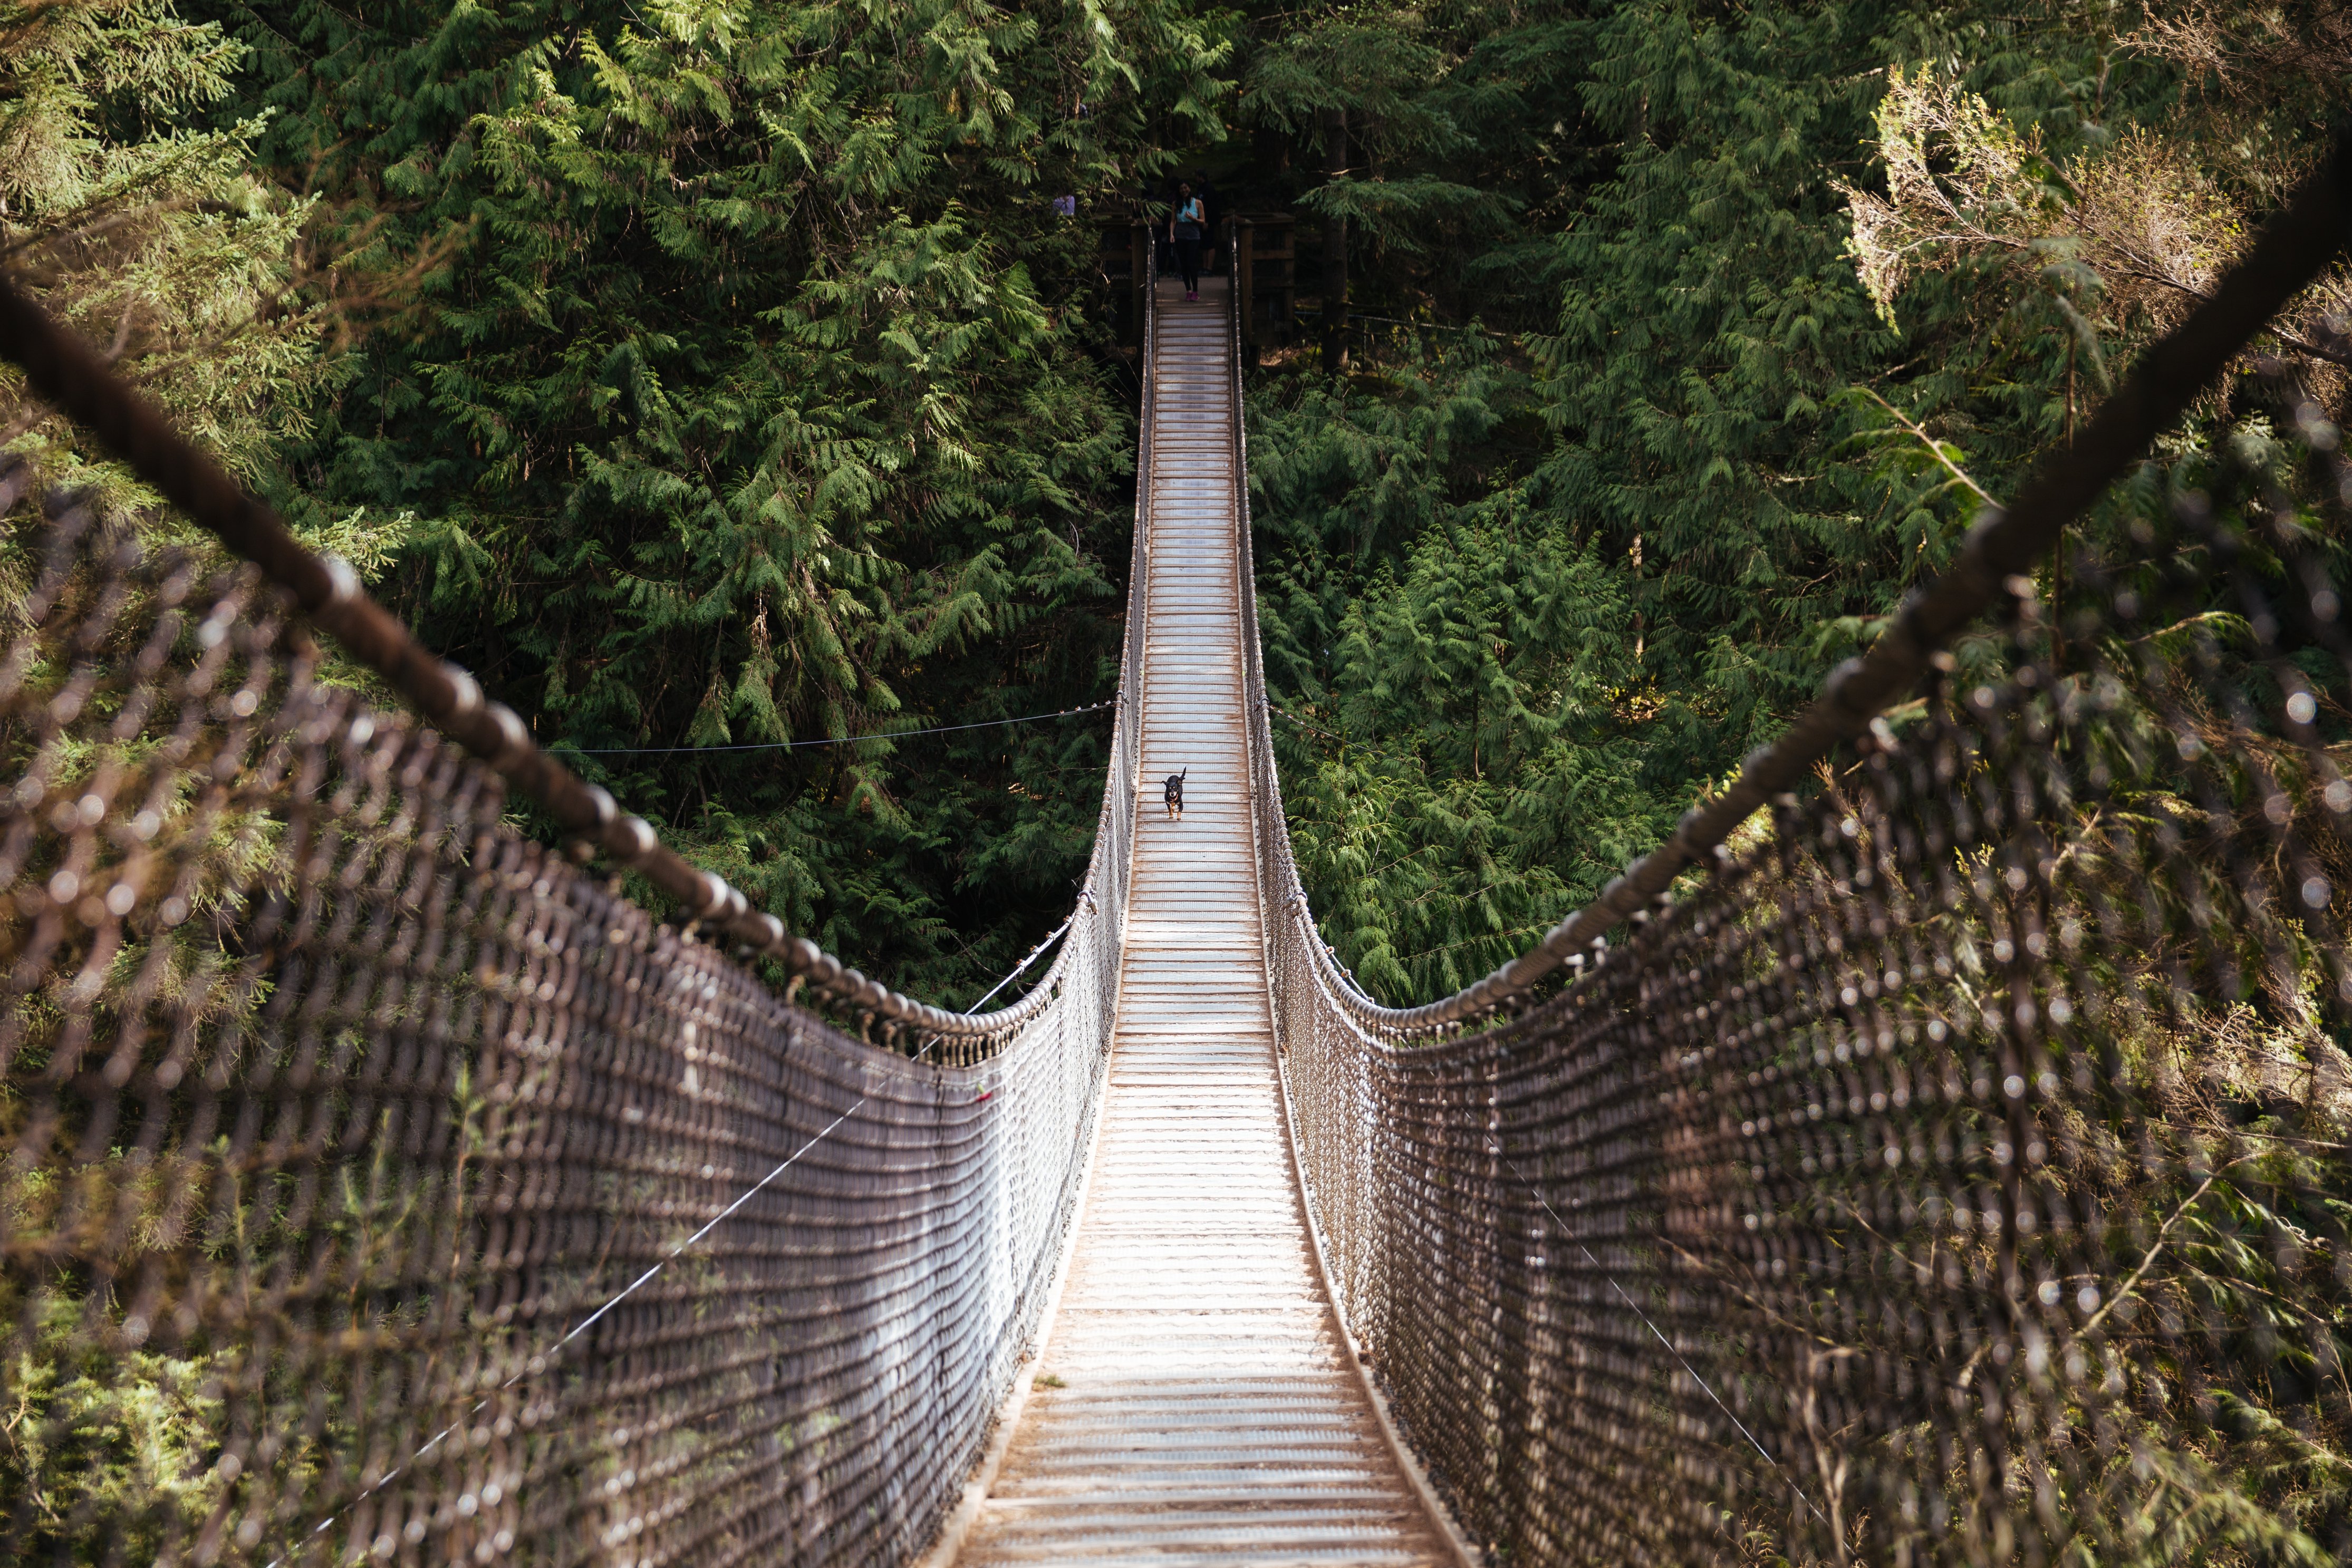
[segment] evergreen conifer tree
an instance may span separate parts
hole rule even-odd
[[[274,169],[327,191],[387,256],[431,262],[411,329],[362,343],[315,430],[289,455],[314,504],[420,518],[387,591],[431,644],[466,664],[541,737],[791,924],[897,985],[946,1000],[984,987],[1063,913],[1090,851],[1108,733],[1101,717],[891,742],[887,733],[1062,709],[1108,696],[1114,682],[1133,428],[1099,307],[1093,227],[1056,216],[1054,197],[1076,193],[1091,210],[1160,159],[1170,128],[1213,125],[1221,44],[1182,7],[1165,1],[1013,11],[958,0],[893,4],[701,3],[483,9],[430,0],[367,10],[289,0],[218,6],[220,22],[257,52],[242,112],[274,115],[262,150]]]

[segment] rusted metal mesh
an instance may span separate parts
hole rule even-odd
[[[990,1058],[950,1067],[862,1044],[798,1010],[695,932],[661,925],[604,882],[504,826],[499,776],[409,717],[322,679],[317,651],[257,570],[142,548],[137,529],[67,494],[10,517],[36,582],[6,621],[0,695],[0,1559],[19,1563],[889,1563],[919,1551],[967,1475],[1043,1305],[1102,1082],[1125,855],[1081,907],[1044,1005]]]
[[[2059,626],[2028,598],[1911,712],[1822,771],[1548,1002],[1465,1030],[1382,1033],[1321,946],[1293,875],[1287,915],[1273,919],[1278,1020],[1296,1127],[1341,1305],[1410,1435],[1476,1536],[1507,1563],[2335,1562],[2352,1554],[2352,970],[2342,924],[2352,905],[2352,692],[2341,601],[2324,567],[2347,537],[2336,429],[2273,378],[2283,444],[2264,445],[2260,422],[2170,513],[2071,563]]]

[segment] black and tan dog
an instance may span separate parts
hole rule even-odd
[[[1163,797],[1168,821],[1181,821],[1183,810],[1183,784],[1189,770],[1189,765],[1182,772],[1166,778],[1163,783]]]

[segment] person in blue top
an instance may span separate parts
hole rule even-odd
[[[1204,207],[1189,183],[1179,184],[1177,204],[1171,215],[1170,235],[1174,245],[1188,301],[1196,301],[1205,222]]]

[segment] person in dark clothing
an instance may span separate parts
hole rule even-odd
[[[1188,301],[1196,301],[1202,245],[1205,229],[1204,208],[1188,183],[1178,186],[1178,201],[1171,220],[1170,235],[1175,246],[1179,269],[1183,278]]]
[[[1204,237],[1204,272],[1213,273],[1219,269],[1219,254],[1217,238],[1221,212],[1217,193],[1204,171],[1196,169],[1191,177],[1192,186],[1202,210],[1202,225]]]

